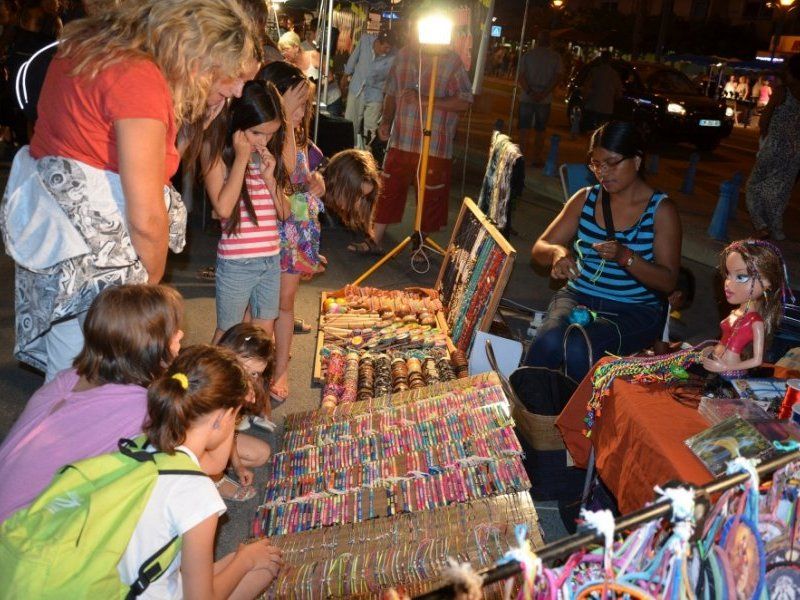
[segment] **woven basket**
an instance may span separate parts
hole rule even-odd
[[[566,450],[565,445],[559,431],[555,425],[558,416],[543,415],[531,413],[520,405],[515,404],[512,413],[518,431],[533,450],[543,451]]]

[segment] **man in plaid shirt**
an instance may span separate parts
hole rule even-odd
[[[406,46],[399,51],[387,78],[381,123],[378,130],[378,138],[389,141],[383,168],[383,187],[376,207],[373,240],[350,246],[353,251],[366,252],[379,249],[387,224],[401,222],[410,184],[417,184],[432,65],[432,55],[419,45],[414,28]],[[427,233],[438,230],[447,224],[453,143],[459,117],[472,103],[471,83],[459,55],[448,49],[439,55],[435,84],[435,96],[422,223],[422,230]]]

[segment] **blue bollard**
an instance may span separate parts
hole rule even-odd
[[[741,186],[743,182],[743,176],[740,171],[736,171],[733,175],[730,181],[732,185],[732,205],[728,217],[730,221],[735,221],[738,208],[738,203],[740,194]]]
[[[697,167],[700,157],[698,153],[693,153],[690,155],[689,164],[680,191],[685,194],[689,195],[693,194],[694,189],[694,185]]]
[[[734,191],[734,184],[730,181],[724,181],[720,187],[720,194],[707,232],[710,237],[716,240],[724,242],[728,241],[727,227],[729,218],[730,211],[734,201],[733,193]]]
[[[549,152],[543,170],[544,175],[555,177],[557,173],[558,153],[560,141],[560,137],[557,133],[551,136],[551,142]]]
[[[648,158],[646,169],[647,173],[654,175],[658,173],[659,165],[659,154],[651,154]]]

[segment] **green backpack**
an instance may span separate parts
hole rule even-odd
[[[164,572],[180,551],[181,539],[178,535],[141,565],[137,581],[129,587],[120,580],[117,568],[153,490],[159,475],[205,475],[188,455],[179,451],[173,455],[145,451],[146,438],[142,436],[134,440],[120,439],[119,451],[80,461],[62,468],[49,485],[30,506],[19,510],[0,525],[0,598],[18,600],[135,598]]]

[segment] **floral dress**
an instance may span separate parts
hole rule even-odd
[[[291,211],[287,219],[278,221],[280,240],[281,272],[292,274],[315,274],[320,266],[319,249],[321,229],[319,215],[324,209],[321,200],[307,191],[306,179],[310,173],[305,150],[298,150],[295,169],[290,178],[293,193],[289,198]]]

